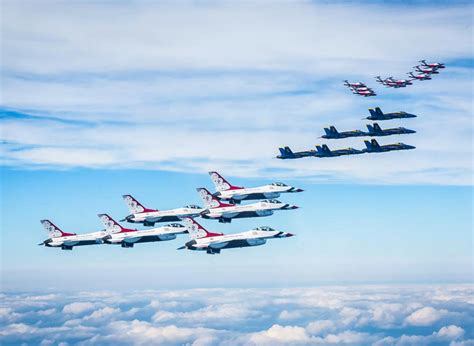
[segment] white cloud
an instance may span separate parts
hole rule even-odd
[[[76,302],[65,305],[63,309],[63,313],[74,314],[79,314],[84,312],[90,310],[94,309],[96,306],[96,304],[89,302]]]
[[[310,334],[315,335],[319,335],[334,331],[336,328],[336,323],[330,320],[318,320],[316,321],[311,322],[307,325],[306,329]]]
[[[302,343],[302,344],[310,342],[310,337],[304,328],[295,326],[283,326],[276,324],[267,330],[257,333],[253,335],[249,338],[250,342],[259,345],[291,344]]]
[[[424,307],[414,312],[408,316],[405,320],[406,324],[417,326],[428,326],[433,324],[439,320],[449,312],[443,309],[439,310],[431,307]]]

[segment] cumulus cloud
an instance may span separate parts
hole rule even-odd
[[[424,307],[418,310],[417,310],[408,316],[405,320],[407,324],[417,326],[427,326],[431,325],[441,319],[449,311],[443,310],[438,310],[431,307]]]
[[[90,310],[94,309],[96,306],[96,304],[89,302],[76,302],[69,304],[65,305],[63,309],[63,313],[74,314],[79,314],[84,312]]]

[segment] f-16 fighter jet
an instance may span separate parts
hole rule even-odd
[[[244,205],[226,204],[221,202],[218,198],[213,195],[205,188],[198,188],[197,190],[204,203],[204,204],[207,209],[201,213],[201,217],[208,219],[216,219],[223,223],[230,223],[232,219],[239,218],[261,217],[272,215],[275,210],[286,210],[297,209],[297,206],[284,203],[277,200],[263,200],[255,203]]]
[[[404,128],[404,127],[393,128],[387,129],[381,129],[377,122],[372,125],[368,124],[369,125],[366,125],[368,129],[368,134],[371,136],[387,136],[401,134],[411,134],[416,133],[416,131]]]
[[[430,80],[432,79],[429,74],[421,73],[414,75],[411,71],[410,73],[406,73],[414,80],[419,80],[421,81],[426,80]]]
[[[157,228],[145,230],[141,230],[124,228],[108,215],[106,214],[98,214],[99,217],[106,229],[107,234],[103,236],[102,241],[107,244],[115,244],[120,245],[124,248],[132,248],[135,243],[139,243],[163,241],[171,240],[175,239],[177,234],[182,234],[187,233],[185,226],[175,223]]]
[[[427,63],[426,60],[422,60],[418,61],[421,62],[423,66],[431,68],[437,68],[435,69],[445,68],[445,64],[443,63],[436,63],[438,62],[432,63]]]
[[[49,220],[41,220],[41,223],[45,229],[48,233],[49,238],[37,245],[43,245],[49,247],[59,247],[63,250],[72,250],[74,246],[93,245],[98,244],[102,244],[102,238],[106,235],[106,231],[101,231],[83,234],[67,233],[62,231]]]
[[[417,117],[416,115],[408,113],[402,111],[398,112],[387,113],[383,113],[379,107],[375,107],[375,111],[374,109],[369,109],[370,115],[370,116],[364,119],[376,121],[380,120],[402,119],[407,118],[413,118]]]
[[[146,226],[154,226],[155,223],[164,222],[171,222],[180,221],[184,217],[194,217],[199,216],[204,209],[196,205],[188,205],[184,207],[168,210],[159,210],[146,208],[130,195],[123,195],[123,199],[128,207],[131,214],[121,221],[126,221],[132,223],[142,223]]]
[[[287,146],[283,148],[279,148],[279,150],[281,154],[277,156],[276,157],[276,158],[281,159],[297,159],[307,157],[314,157],[316,153],[316,151],[314,150],[310,150],[298,152],[292,152],[292,150]]]
[[[301,192],[304,190],[289,186],[283,183],[277,182],[267,185],[251,188],[239,187],[232,185],[217,172],[208,172],[217,191],[213,195],[221,200],[227,200],[234,204],[238,204],[244,200],[252,200],[278,198],[283,193],[292,193]]]
[[[194,220],[190,218],[184,219],[191,238],[191,240],[177,250],[186,249],[191,250],[206,251],[207,254],[219,254],[222,249],[238,248],[262,245],[266,243],[267,239],[286,238],[293,236],[293,234],[279,231],[277,231],[269,227],[259,227],[249,231],[226,235],[222,233],[215,233],[209,232]]]
[[[402,143],[391,144],[385,145],[379,145],[377,141],[373,138],[370,142],[368,141],[364,141],[365,144],[367,148],[363,150],[364,152],[369,153],[375,153],[392,151],[401,150],[406,150],[415,149],[416,147]]]
[[[322,158],[329,157],[334,157],[346,155],[362,154],[363,152],[359,150],[353,148],[349,148],[334,150],[330,150],[327,145],[323,144],[325,145],[320,146],[318,145],[316,146],[317,152],[316,157]]]
[[[414,66],[415,70],[418,72],[420,72],[426,74],[439,74],[439,72],[437,68],[427,67],[416,65],[418,66]]]
[[[329,128],[324,128],[324,130],[326,134],[322,136],[321,137],[321,138],[328,139],[339,139],[352,137],[356,137],[367,136],[367,134],[368,133],[358,130],[339,132],[337,130],[334,126],[330,126]]]

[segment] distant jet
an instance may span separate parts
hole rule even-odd
[[[238,187],[231,184],[217,172],[208,172],[217,191],[213,195],[221,200],[227,200],[234,204],[238,204],[244,200],[250,200],[267,199],[278,198],[283,193],[294,193],[301,192],[304,190],[293,187],[280,182],[277,182],[262,186],[250,188]]]
[[[185,207],[167,210],[161,210],[145,208],[143,205],[130,195],[122,195],[123,198],[131,214],[127,216],[122,221],[126,221],[132,223],[142,223],[146,226],[154,226],[155,223],[162,222],[171,222],[180,221],[182,217],[194,217],[199,216],[204,209],[196,205],[187,205]]]
[[[358,82],[352,83],[347,80],[345,80],[344,83],[345,86],[355,88],[362,88],[367,86],[364,83],[360,82]]]
[[[258,227],[252,230],[244,232],[231,234],[226,235],[222,233],[215,233],[209,232],[192,218],[185,218],[184,220],[191,238],[186,244],[178,249],[179,250],[184,249],[202,251],[206,251],[207,254],[220,254],[222,249],[238,248],[264,245],[268,239],[283,238],[293,237],[292,233],[277,231],[269,227]]]
[[[326,134],[322,136],[321,137],[321,138],[328,139],[339,139],[352,137],[356,137],[367,136],[367,134],[368,133],[358,130],[339,132],[337,130],[334,126],[330,126],[329,128],[324,128],[324,130]]]
[[[279,148],[279,150],[281,154],[277,156],[276,157],[276,158],[281,159],[297,159],[307,157],[314,157],[316,153],[316,151],[315,150],[311,150],[296,152],[292,152],[292,150],[287,146],[283,148]]]
[[[41,220],[40,222],[48,233],[49,238],[37,245],[43,245],[47,247],[59,247],[63,250],[72,250],[74,246],[94,245],[98,244],[102,244],[102,238],[106,235],[106,231],[101,231],[83,234],[67,233],[62,231],[49,220]]]
[[[398,119],[409,118],[413,118],[417,117],[416,115],[408,113],[402,111],[398,112],[386,113],[384,114],[379,107],[375,107],[375,111],[374,109],[369,109],[370,115],[370,116],[364,119],[371,120],[375,120],[373,121],[382,120]]]
[[[185,226],[175,223],[164,226],[158,228],[143,230],[132,229],[124,228],[107,214],[99,214],[98,216],[106,228],[107,235],[103,236],[102,241],[107,244],[117,244],[124,248],[133,248],[135,243],[141,243],[162,241],[166,241],[175,239],[177,234],[182,234],[187,233]]]
[[[445,64],[443,63],[436,63],[438,62],[432,63],[427,63],[426,60],[422,60],[418,61],[421,62],[423,66],[433,68],[439,69],[441,68],[445,68]]]
[[[412,80],[419,80],[423,81],[424,80],[430,80],[432,79],[429,74],[421,73],[415,75],[411,72],[407,74],[414,79]]]
[[[381,128],[378,123],[374,123],[373,125],[366,125],[368,129],[368,134],[371,136],[387,136],[399,134],[411,134],[416,133],[416,131],[404,128],[404,127],[393,128],[387,129],[381,129]]]
[[[439,72],[437,68],[426,67],[418,65],[413,67],[415,68],[415,70],[422,73],[427,74],[439,74]]]
[[[255,203],[243,205],[227,204],[222,202],[214,196],[205,188],[198,188],[197,190],[204,204],[207,209],[201,213],[201,217],[208,219],[215,219],[222,223],[230,223],[232,219],[239,218],[246,218],[270,216],[277,210],[286,210],[297,209],[297,206],[281,202],[277,200],[263,200]]]
[[[388,87],[399,88],[403,88],[407,86],[408,85],[412,85],[411,81],[409,80],[396,80],[392,77],[387,78],[383,80],[382,80],[380,76],[376,76],[376,81]]]
[[[401,150],[406,150],[415,149],[415,147],[413,146],[402,143],[391,144],[385,145],[379,145],[377,141],[373,138],[370,142],[368,141],[364,141],[367,148],[363,150],[364,152],[369,153],[375,153],[392,151]]]
[[[353,93],[354,94],[355,94],[366,97],[374,96],[378,95],[371,89],[365,90],[354,89],[351,89]],[[365,87],[364,89],[366,89]]]
[[[330,150],[327,145],[323,144],[325,145],[320,146],[318,145],[316,146],[317,152],[316,157],[322,158],[329,157],[334,157],[346,155],[362,154],[363,152],[359,150],[353,148],[349,148],[334,150]]]
[[[389,77],[387,80],[398,85],[411,85],[414,84],[410,81],[412,80],[402,79],[394,79],[393,77]]]

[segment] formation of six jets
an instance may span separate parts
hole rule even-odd
[[[180,208],[168,210],[148,209],[130,195],[124,195],[123,199],[131,213],[119,222],[140,223],[144,226],[154,227],[156,223],[167,222],[173,222],[163,226],[142,230],[126,228],[106,213],[97,215],[106,229],[96,232],[81,234],[64,232],[49,220],[40,220],[49,237],[39,245],[50,247],[58,247],[64,250],[71,250],[76,246],[103,244],[111,244],[120,245],[124,248],[131,248],[138,243],[165,241],[176,239],[177,235],[188,233],[191,240],[178,249],[200,250],[205,251],[209,254],[218,254],[222,249],[263,245],[267,239],[292,237],[292,233],[278,231],[266,226],[258,227],[249,231],[233,234],[228,234],[209,232],[194,219],[198,217],[216,220],[222,223],[230,223],[232,219],[271,216],[275,211],[297,209],[297,206],[275,200],[283,193],[298,193],[304,190],[278,182],[258,187],[249,188],[233,186],[217,172],[209,172],[216,190],[213,194],[205,188],[197,189],[205,207],[190,205]],[[241,202],[251,200],[258,201],[250,204],[241,204]],[[176,223],[183,220],[185,224]]]
[[[412,81],[417,81],[431,80],[433,74],[439,74],[439,69],[445,68],[445,64],[441,63],[427,63],[426,60],[419,60],[421,64],[414,66],[415,71],[407,73],[410,78],[406,79],[396,79],[392,76],[384,79],[381,78],[381,76],[376,76],[375,78],[378,83],[389,88],[404,88],[409,85],[413,85]],[[366,97],[375,96],[377,95],[373,89],[369,88],[366,84],[361,82],[357,82],[353,83],[345,80],[344,85],[348,87],[352,92],[354,94]]]
[[[399,150],[404,150],[415,149],[415,147],[404,143],[400,143],[385,145],[380,145],[374,138],[370,141],[364,140],[366,148],[359,150],[350,147],[343,149],[331,150],[326,144],[320,145],[316,145],[316,150],[309,150],[297,152],[293,152],[288,146],[279,149],[280,153],[277,157],[279,159],[297,159],[307,157],[321,158],[342,156],[347,155],[354,155],[366,153],[375,153]],[[321,138],[328,139],[341,139],[355,137],[378,137],[394,135],[409,134],[417,133],[416,131],[402,127],[383,129],[376,122],[372,125],[367,125],[368,132],[356,130],[340,132],[333,126],[324,129],[325,133]],[[383,113],[379,106],[374,109],[369,109],[370,115],[365,119],[373,121],[381,121],[395,119],[415,118],[416,115],[404,112]]]

